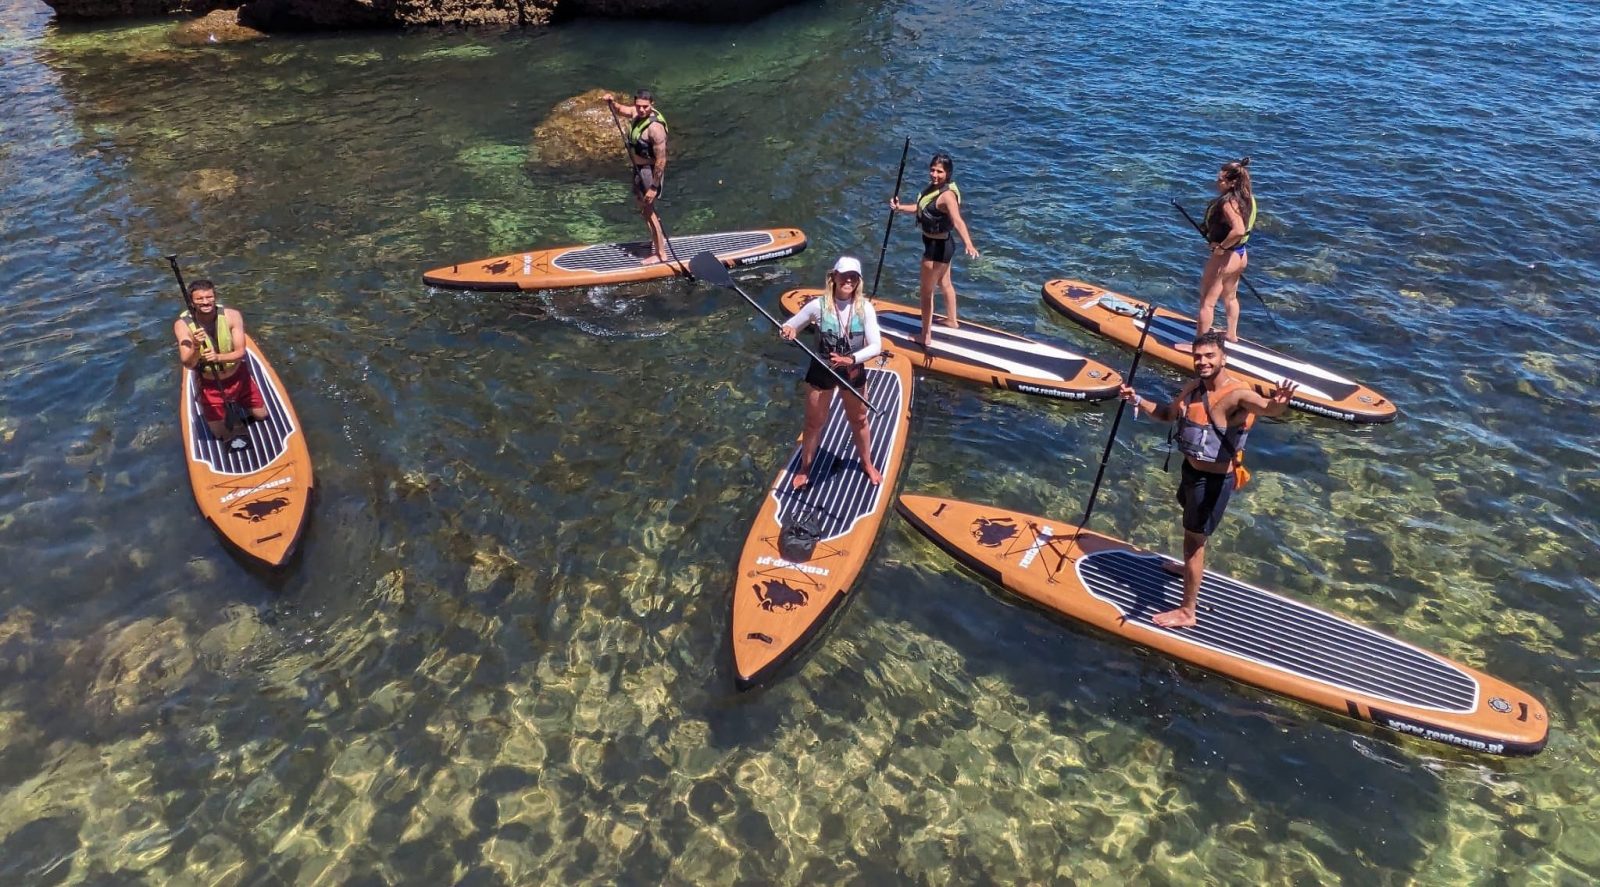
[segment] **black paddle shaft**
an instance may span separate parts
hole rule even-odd
[[[872,298],[878,298],[878,288],[881,278],[881,273],[895,217],[898,211],[897,207],[891,207],[887,222],[884,236],[870,294]],[[906,136],[894,187],[894,202],[898,203],[899,192],[903,182],[903,176],[911,143],[911,138]]]
[[[725,266],[708,250],[691,257],[690,266],[695,277],[709,283],[733,289],[775,326],[780,328],[784,325],[736,284]],[[831,365],[797,337],[790,342],[802,349],[840,383],[841,387],[857,399],[874,415],[882,412],[868,401],[865,396],[848,383]]]
[[[1241,274],[1240,281],[1262,305],[1272,325],[1275,330],[1280,328],[1268,304],[1252,283]],[[1204,228],[1197,222],[1193,218],[1179,202],[1172,198],[1171,203],[1195,229],[1204,239],[1206,235]]]
[[[681,272],[693,279],[695,274],[677,257],[674,246],[670,237],[666,231],[664,223],[661,219],[659,210],[655,213],[658,224],[662,227],[663,238],[673,262],[677,265]],[[614,108],[608,102],[608,108],[622,140],[626,159],[630,165],[630,174],[634,166],[631,147],[625,130],[620,122],[620,117]]]
[[[1127,402],[1119,397],[1119,404],[1102,455],[1092,488],[1088,498],[1084,515],[1073,537],[1073,543],[1076,543],[1083,530],[1088,525],[1116,437]],[[1152,304],[1147,306],[1143,314],[1144,322],[1132,362],[1124,383],[1131,388],[1144,351],[1144,347],[1155,313],[1156,307]],[[1062,554],[1063,564],[1067,555]]]

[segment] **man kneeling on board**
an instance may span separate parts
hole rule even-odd
[[[246,332],[241,312],[218,304],[214,286],[210,280],[194,280],[189,288],[192,310],[185,310],[173,325],[182,366],[198,373],[197,387],[203,416],[212,435],[220,441],[230,442],[244,434],[244,422],[228,413],[228,405],[243,405],[251,418],[259,420],[269,417],[265,402],[246,361]]]
[[[1184,529],[1183,600],[1179,608],[1152,616],[1152,623],[1165,628],[1184,628],[1197,624],[1197,598],[1204,570],[1205,543],[1219,524],[1233,491],[1249,479],[1243,465],[1244,443],[1257,416],[1279,417],[1287,408],[1297,384],[1288,380],[1280,381],[1269,398],[1265,398],[1226,371],[1226,335],[1218,329],[1196,336],[1192,345],[1195,379],[1183,386],[1172,401],[1164,405],[1140,397],[1132,387],[1121,385],[1120,396],[1137,409],[1147,409],[1157,420],[1177,422],[1172,438],[1185,457],[1176,497],[1183,510],[1182,524]]]

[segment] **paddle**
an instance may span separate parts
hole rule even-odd
[[[218,392],[223,395],[225,419],[225,427],[231,434],[243,425],[245,418],[243,408],[234,400],[228,398],[222,384],[219,371],[214,361],[202,360],[201,364],[211,367],[211,377]],[[198,325],[199,320],[187,285],[182,274],[176,254],[170,254],[166,257],[180,289],[180,293],[191,316]],[[218,316],[219,323],[226,323],[219,305]],[[203,369],[200,373],[201,379],[206,378]]]
[[[881,273],[897,210],[891,207],[887,222],[883,241],[870,295],[873,298],[877,298]],[[894,201],[898,204],[898,193],[903,183],[903,176],[911,142],[911,138],[906,136],[894,190]]]
[[[1119,404],[1102,455],[1095,479],[1087,501],[1084,515],[1072,538],[1072,545],[1076,545],[1080,535],[1088,525],[1110,456],[1116,439],[1117,433],[1127,402],[1119,397]],[[1155,312],[1155,306],[1152,304],[1147,306],[1143,314],[1144,323],[1129,370],[1123,383],[1131,388],[1142,356]],[[1058,571],[1065,563],[1067,555],[1063,553]],[[1068,551],[1072,550],[1069,544]]]
[[[661,227],[663,238],[673,262],[677,264],[680,272],[694,279],[694,275],[681,261],[676,255],[672,240],[666,231],[664,223],[661,218],[659,211],[655,212],[657,224]],[[626,134],[614,105],[608,103],[608,108],[622,140],[626,159],[628,160],[631,173],[633,166],[632,151]]]
[[[1262,305],[1265,310],[1270,321],[1275,330],[1280,328],[1269,306],[1265,300],[1249,280],[1241,273],[1240,280],[1248,290]],[[1171,203],[1195,229],[1205,238],[1205,231],[1192,217],[1181,204],[1171,198]]]
[[[691,272],[697,278],[708,283],[733,289],[775,326],[781,327],[782,323],[775,318],[755,300],[742,290],[733,280],[726,267],[709,250],[694,255],[690,261]],[[881,412],[834,370],[832,366],[797,337],[789,341],[801,348],[839,382],[842,388],[858,399],[873,414]]]

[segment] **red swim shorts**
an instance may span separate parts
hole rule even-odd
[[[200,387],[200,396],[203,417],[207,422],[222,421],[225,416],[225,403],[230,401],[241,405],[247,410],[263,409],[265,405],[263,397],[250,371],[248,363],[240,363],[237,373],[221,380],[220,386],[208,373],[201,373],[197,381]]]

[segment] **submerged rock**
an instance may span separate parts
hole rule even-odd
[[[239,9],[218,9],[200,18],[179,24],[170,35],[171,42],[180,46],[204,46],[248,42],[266,38],[267,34],[239,23]]]
[[[106,640],[86,702],[89,709],[102,716],[123,715],[149,702],[164,698],[180,686],[196,664],[196,655],[179,621],[171,618],[163,619],[145,618],[117,630]]]
[[[549,24],[558,0],[252,0],[241,9],[243,22],[268,30],[297,30],[395,27],[409,25],[472,25],[539,26]]]
[[[189,172],[178,190],[181,195],[192,200],[211,199],[219,199],[232,196],[238,189],[242,179],[239,175],[229,170],[218,168],[203,168]]]

